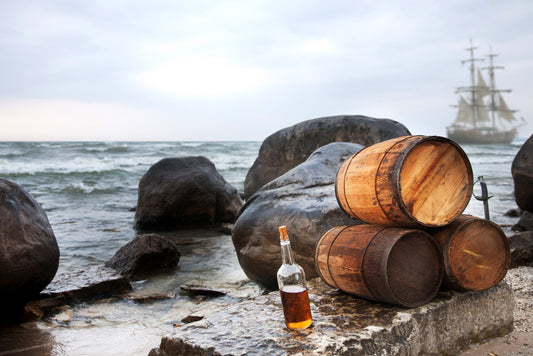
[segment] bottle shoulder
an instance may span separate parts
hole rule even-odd
[[[306,282],[305,275],[304,271],[302,267],[296,264],[285,264],[280,267],[277,274],[278,286],[280,289],[284,286],[291,285],[298,285],[304,287],[306,286]]]
[[[304,274],[304,272],[303,268],[299,265],[295,263],[291,264],[282,264],[278,270],[278,274],[286,275],[295,274]]]

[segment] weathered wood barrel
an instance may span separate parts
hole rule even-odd
[[[468,215],[462,215],[446,227],[430,230],[429,232],[441,247],[445,274],[443,284],[447,288],[458,290],[470,290],[479,291],[488,289],[496,285],[505,277],[510,261],[510,251],[508,239],[500,227],[496,224],[490,221]]]
[[[463,212],[470,200],[473,187],[473,178],[472,169],[468,158],[460,146],[447,138],[436,136],[403,136],[369,146],[348,158],[338,170],[335,185],[336,198],[341,208],[352,216],[369,224],[418,228],[444,226],[450,223]]]
[[[317,243],[315,254],[315,261],[317,272],[327,284],[346,293],[355,295],[366,299],[409,307],[420,306],[430,301],[438,292],[442,283],[443,271],[438,245],[427,232],[418,230],[370,225],[355,225],[353,226],[337,226],[325,232]]]

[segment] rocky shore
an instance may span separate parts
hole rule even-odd
[[[46,288],[57,270],[59,254],[56,241],[46,215],[38,203],[13,182],[0,180],[0,212],[9,217],[0,224],[1,245],[12,246],[0,256],[1,270],[13,272],[0,277],[1,308],[15,321],[37,320],[57,311],[64,305],[98,297],[123,295],[132,288],[130,282],[177,267],[182,256],[173,242],[164,237],[148,232],[196,227],[218,227],[230,232],[240,266],[249,279],[270,290],[276,290],[275,273],[280,264],[278,225],[287,225],[291,232],[296,260],[302,264],[311,283],[316,322],[312,331],[296,338],[275,323],[283,318],[276,291],[249,301],[240,302],[213,314],[194,317],[183,326],[177,326],[175,335],[163,338],[160,348],[152,350],[151,355],[192,354],[244,354],[259,343],[258,353],[283,354],[287,352],[325,354],[436,354],[440,353],[474,355],[478,352],[515,355],[531,353],[531,300],[533,296],[533,216],[531,209],[533,178],[532,166],[533,136],[526,142],[513,162],[516,202],[520,209],[519,218],[513,229],[517,234],[509,237],[511,266],[503,282],[485,292],[443,291],[427,305],[407,310],[346,295],[325,285],[316,272],[314,264],[316,240],[332,226],[363,224],[341,210],[335,198],[335,176],[339,165],[350,155],[373,143],[410,134],[406,127],[394,121],[357,116],[337,116],[310,120],[279,131],[265,140],[256,162],[246,179],[246,201],[216,170],[213,164],[204,157],[188,157],[163,160],[154,165],[141,179],[134,225],[140,234],[101,269],[88,271],[76,281],[67,281],[68,289],[58,288],[57,281]],[[188,286],[191,293],[220,293],[201,286]],[[367,312],[374,316],[371,321],[356,325]],[[250,321],[261,324],[254,332],[250,326]],[[29,263],[20,264],[25,252]],[[356,136],[346,134],[357,130]],[[259,178],[267,180],[258,185]]]

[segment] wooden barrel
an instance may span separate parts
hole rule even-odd
[[[370,224],[418,228],[443,226],[448,224],[461,214],[470,200],[473,187],[473,177],[471,165],[464,151],[454,142],[444,137],[432,136],[403,136],[366,147],[346,160],[339,169],[335,184],[336,197],[341,208],[353,217]]]
[[[447,227],[431,230],[430,232],[441,248],[445,273],[443,285],[449,288],[459,290],[470,290],[479,291],[488,289],[496,285],[505,277],[510,261],[510,249],[507,237],[498,225],[490,221],[468,215],[461,215]]]
[[[438,246],[431,236],[423,231],[393,227],[388,227],[372,225],[356,225],[352,226],[337,226],[323,234],[317,244],[315,254],[315,263],[318,273],[327,284],[344,292],[368,299],[408,307],[414,307],[422,305],[428,302],[436,295],[440,288],[443,276],[443,270]]]

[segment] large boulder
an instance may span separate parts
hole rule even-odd
[[[512,236],[509,239],[511,258],[510,267],[513,268],[523,265],[527,265],[533,263],[533,231],[525,231]]]
[[[16,183],[0,178],[0,307],[12,308],[11,303],[22,304],[34,297],[51,282],[58,269],[60,252],[55,236],[46,214],[38,202]]]
[[[106,262],[106,266],[117,270],[121,275],[134,280],[154,272],[174,267],[178,264],[181,255],[175,243],[163,236],[155,234],[145,234],[136,236],[136,238],[120,248],[110,260]]]
[[[140,230],[157,229],[170,229],[179,227],[213,225],[224,223],[233,223],[237,213],[243,202],[236,189],[219,174],[214,164],[203,156],[188,157],[163,159],[152,166],[139,181],[138,200],[134,223],[135,228]]]
[[[334,184],[338,167],[351,155],[361,150],[363,146],[358,144],[336,142],[317,149],[306,161],[264,186],[251,197],[247,201],[241,210],[234,226],[232,237],[240,265],[248,277],[270,289],[277,289],[276,273],[281,264],[281,255],[278,226],[286,225],[290,238],[294,260],[303,267],[308,279],[318,276],[314,264],[315,246],[320,237],[330,228],[339,225],[351,225],[360,223],[341,210],[336,200]]]
[[[533,134],[522,146],[513,161],[511,169],[512,175],[514,182],[514,192],[517,205],[523,210],[533,212]]]
[[[248,198],[263,185],[280,176],[294,167],[306,160],[311,153],[318,148],[332,142],[349,142],[356,143],[366,146],[397,137],[401,136],[410,135],[409,130],[403,125],[395,121],[387,119],[379,119],[358,115],[342,115],[314,119],[305,121],[279,131],[266,138],[262,144],[258,156],[246,177],[244,185],[244,197]]]

